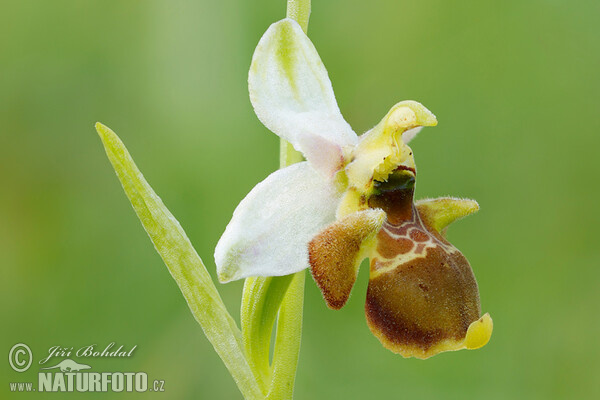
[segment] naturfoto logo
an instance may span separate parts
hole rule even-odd
[[[76,362],[70,359],[65,359],[56,365],[49,367],[40,369],[44,370],[58,368],[63,372],[75,372],[86,369],[92,368],[88,365],[83,364],[79,364]]]
[[[104,347],[94,344],[77,348],[73,347],[53,346],[49,348],[46,356],[38,361],[39,369],[37,387],[32,381],[26,382],[10,382],[10,392],[129,392],[164,391],[164,380],[153,380],[149,385],[147,372],[130,372],[86,371],[94,368],[86,363],[76,361],[71,358],[124,358],[131,357],[138,345],[131,347],[117,346],[114,341]],[[14,371],[18,373],[25,372],[33,362],[33,353],[27,344],[19,343],[11,348],[9,354],[9,362]]]

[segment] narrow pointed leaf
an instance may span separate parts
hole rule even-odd
[[[301,271],[293,275],[293,279],[289,286],[281,305],[278,315],[277,326],[272,365],[272,379],[270,389],[267,398],[269,400],[292,399],[301,342],[304,297],[305,275],[305,271]]]
[[[227,367],[243,395],[249,399],[261,399],[263,396],[245,358],[240,331],[235,322],[228,312],[202,261],[196,252],[181,226],[147,182],[137,167],[124,145],[114,132],[104,125],[97,123],[96,129],[104,145],[108,157],[140,221],[179,287],[195,318],[201,326],[205,334]]]
[[[255,374],[260,387],[266,394],[271,381],[271,369],[269,359],[271,341],[274,325],[280,306],[295,275],[271,277],[250,277],[245,280],[241,308],[241,319],[243,339],[249,364]]]

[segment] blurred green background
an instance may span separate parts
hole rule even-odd
[[[481,350],[441,354],[427,361],[403,359],[384,349],[368,330],[363,312],[368,272],[363,267],[348,306],[337,312],[327,309],[312,279],[307,279],[303,342],[295,398],[526,399],[591,399],[600,397],[599,304],[600,261],[598,195],[600,128],[600,2],[559,0],[461,1],[426,0],[314,1],[309,33],[329,71],[343,115],[359,133],[375,125],[396,101],[414,98],[436,113],[440,125],[425,130],[412,144],[419,169],[418,198],[448,195],[471,197],[480,201],[481,212],[451,227],[449,238],[469,258],[479,282],[483,310],[491,313],[496,326],[490,343]],[[1,352],[7,354],[13,343],[26,342],[39,360],[49,347],[112,343],[139,346],[131,359],[93,361],[95,370],[142,371],[165,382],[165,394],[77,395],[109,398],[159,396],[171,399],[236,399],[240,394],[189,311],[176,286],[138,222],[106,158],[92,124],[101,120],[121,136],[144,174],[186,230],[214,277],[213,249],[238,201],[257,183],[278,166],[278,141],[254,116],[247,94],[247,72],[254,47],[269,24],[285,16],[285,0],[87,1],[22,1],[3,1],[0,23],[0,296],[2,307]],[[19,375],[4,362],[1,398],[9,397],[8,382],[36,380],[36,368]],[[227,305],[237,319],[242,282],[218,286]],[[36,393],[13,398],[40,398]]]

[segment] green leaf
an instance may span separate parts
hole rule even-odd
[[[97,123],[96,129],[104,145],[108,157],[138,217],[172,276],[177,283],[188,304],[190,310],[228,369],[246,399],[264,399],[263,395],[245,357],[240,330],[226,308],[207,270],[178,221],[173,216],[147,182],[137,167],[124,145],[114,132],[104,125]]]
[[[294,276],[293,274],[279,277],[253,277],[245,279],[241,310],[241,320],[244,344],[250,366],[255,373],[258,383],[264,393],[268,392],[271,380],[271,370],[269,358],[271,339],[274,323],[282,301]]]
[[[272,366],[272,380],[267,399],[271,400],[288,399],[292,399],[302,334],[303,307],[305,278],[305,271],[300,271],[294,275],[281,305],[278,316],[277,327]]]

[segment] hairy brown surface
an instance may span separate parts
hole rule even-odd
[[[404,349],[420,348],[425,351],[445,339],[461,340],[465,337],[468,326],[480,317],[480,310],[478,288],[470,266],[465,257],[458,250],[450,254],[440,246],[427,249],[427,256],[413,259],[399,265],[395,268],[370,280],[365,308],[369,327],[382,342],[384,346],[397,353],[402,353]],[[378,269],[377,260],[373,260],[371,270]]]
[[[409,189],[407,190],[399,190],[386,192],[372,196],[368,202],[370,208],[380,208],[386,212],[388,222],[392,224],[398,224],[404,221],[411,219],[413,214],[413,207],[412,203],[414,190]]]
[[[341,309],[348,299],[356,278],[358,266],[361,260],[359,258],[361,246],[365,240],[376,233],[380,226],[373,218],[373,211],[364,211],[352,214],[331,224],[313,238],[309,244],[309,260],[311,273],[322,293],[329,307],[333,309]]]
[[[424,242],[429,240],[431,238],[428,234],[421,230],[418,230],[414,229],[416,230],[411,230],[410,234],[410,238],[416,242]]]
[[[399,254],[404,254],[410,252],[413,248],[415,244],[413,241],[407,238],[396,239],[392,237],[386,232],[383,230],[379,232],[377,239],[377,250],[378,254],[385,258],[391,259],[392,258]]]

